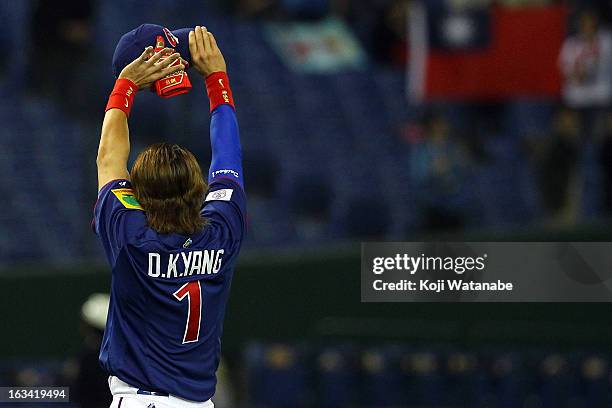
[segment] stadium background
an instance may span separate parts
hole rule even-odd
[[[0,63],[0,130],[3,210],[0,214],[0,385],[69,385],[83,407],[104,406],[105,388],[94,361],[99,333],[81,318],[81,306],[92,293],[108,291],[110,277],[99,245],[89,227],[95,192],[95,158],[103,107],[113,83],[109,64],[115,44],[123,33],[146,21],[174,28],[204,24],[215,34],[226,56],[239,109],[250,212],[250,234],[233,286],[224,335],[224,374],[217,406],[519,407],[610,406],[610,306],[606,304],[359,304],[359,241],[367,240],[457,239],[464,240],[610,240],[611,136],[606,103],[567,110],[562,101],[563,76],[553,71],[553,95],[474,98],[438,97],[432,102],[409,102],[406,71],[415,57],[408,50],[406,9],[415,1],[289,0],[196,1],[190,0],[7,1],[0,2],[5,56]],[[209,155],[207,102],[200,80],[191,75],[196,89],[188,96],[161,102],[155,95],[139,94],[130,125],[134,153],[153,141],[169,140],[186,145],[206,162]],[[496,21],[485,11],[564,7],[563,37],[579,35],[579,14],[587,8],[600,17],[600,31],[610,25],[610,2],[553,2],[545,1],[500,1],[494,6],[485,1],[447,2],[455,7],[474,6],[475,47],[487,47]],[[293,65],[273,36],[297,25],[311,36],[332,20],[332,59],[321,65],[307,43],[298,42],[297,55],[307,53],[313,66]],[[445,11],[445,1],[426,2]],[[457,57],[470,55],[467,50],[454,50]]]

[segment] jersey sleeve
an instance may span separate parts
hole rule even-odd
[[[202,216],[212,223],[217,225],[228,234],[230,239],[235,240],[242,240],[246,233],[247,218],[246,207],[246,196],[244,190],[235,180],[227,178],[216,177],[211,183],[202,208]]]
[[[230,105],[221,105],[215,109],[212,113],[210,128],[210,135],[212,151],[212,158],[208,178],[210,185],[216,178],[227,178],[232,180],[240,186],[244,188],[242,161],[242,152],[238,124],[235,111]]]
[[[113,267],[120,250],[126,245],[130,236],[134,235],[139,228],[146,224],[146,219],[142,208],[136,199],[129,180],[114,180],[105,185],[99,192],[97,201],[94,210],[94,218],[92,226],[95,232],[100,238],[103,244],[107,256]]]

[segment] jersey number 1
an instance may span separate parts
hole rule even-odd
[[[199,338],[201,319],[201,309],[202,305],[200,281],[194,281],[186,283],[174,293],[174,297],[181,302],[186,296],[188,301],[188,313],[184,336],[183,339],[183,344],[193,342],[197,342]]]

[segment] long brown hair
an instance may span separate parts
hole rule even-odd
[[[190,235],[200,231],[204,226],[206,221],[200,214],[204,194],[207,189],[207,185],[203,178],[201,169],[194,155],[186,149],[175,144],[159,143],[149,147],[139,154],[132,168],[131,179],[135,196],[145,211],[149,226],[159,233],[175,233]]]

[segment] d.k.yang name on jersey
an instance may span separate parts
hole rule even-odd
[[[198,275],[209,275],[216,274],[221,270],[223,258],[225,251],[223,248],[216,250],[207,250],[163,254],[152,252],[148,253],[148,276],[155,278],[166,278],[170,279]]]

